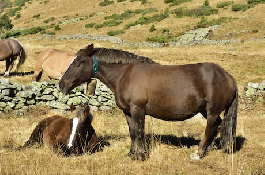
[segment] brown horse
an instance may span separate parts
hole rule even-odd
[[[54,79],[57,80],[60,78],[74,58],[75,57],[75,53],[69,52],[62,52],[58,50],[54,49],[47,49],[40,53],[40,54],[35,65],[35,68],[34,73],[32,77],[32,81],[38,81],[41,79],[42,73],[43,71],[50,79]],[[93,96],[96,85],[96,80],[94,80],[89,84],[87,85],[87,89],[86,94],[91,95]]]
[[[77,110],[73,105],[71,105],[72,119],[56,115],[44,119],[40,121],[33,131],[27,142],[21,147],[18,149],[30,147],[36,144],[42,144],[52,149],[56,152],[60,153],[64,153],[65,155],[74,154],[80,154],[85,152],[92,151],[96,144],[96,140],[97,138],[94,130],[91,124],[93,118],[90,112],[89,105],[85,109],[78,106]]]
[[[0,40],[0,61],[2,61],[6,60],[6,67],[5,71],[4,76],[8,76],[14,65],[14,62],[17,58],[19,55],[19,61],[17,65],[16,70],[17,71],[21,65],[25,62],[26,56],[25,50],[24,49],[20,43],[16,40],[12,39],[3,39],[5,40]]]
[[[128,123],[131,140],[131,148],[128,155],[135,159],[140,159],[145,160],[147,154],[144,141],[145,115],[149,115],[156,118],[169,121],[182,121],[190,118],[200,112],[207,121],[204,137],[200,143],[198,149],[190,157],[193,159],[199,159],[205,156],[207,148],[213,141],[217,134],[220,127],[221,145],[224,150],[232,153],[236,130],[238,91],[235,79],[223,69],[219,66],[213,63],[204,63],[181,65],[162,65],[155,63],[146,57],[138,56],[132,53],[119,50],[102,48],[93,48],[93,43],[84,49],[80,49],[76,54],[76,57],[59,81],[59,85],[62,92],[67,94],[75,87],[86,81],[90,81],[92,77],[96,77],[109,87],[114,93],[118,107],[123,110]],[[225,111],[223,120],[219,117],[222,111]]]

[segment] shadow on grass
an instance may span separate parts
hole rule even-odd
[[[34,71],[30,71],[26,72],[10,72],[9,76],[7,77],[16,76],[22,76],[34,74]],[[4,72],[3,74],[0,74],[0,76],[4,76]]]
[[[239,136],[235,138],[234,151],[234,153],[240,151],[242,148],[244,144],[245,140],[245,138],[241,136]],[[221,149],[220,138],[216,138],[218,139],[215,139],[214,144],[216,145],[217,149]]]

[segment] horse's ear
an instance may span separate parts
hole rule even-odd
[[[94,47],[93,42],[92,44],[87,46],[87,54],[90,56],[92,54]]]
[[[74,105],[73,106],[73,102],[70,106],[70,111],[72,112],[76,109]]]
[[[87,105],[84,111],[84,116],[88,116],[90,112],[90,108],[89,105]]]

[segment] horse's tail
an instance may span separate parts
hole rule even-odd
[[[19,61],[17,65],[17,71],[19,69],[22,64],[24,64],[24,63],[26,59],[26,54],[25,50],[21,44],[21,47],[19,56],[19,58],[20,56]]]
[[[225,111],[220,133],[221,135],[220,141],[222,149],[227,152],[231,153],[234,151],[236,131],[237,120],[237,116],[238,98],[238,90],[236,90],[234,97],[232,101],[226,109]]]

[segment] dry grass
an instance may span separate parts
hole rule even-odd
[[[256,107],[249,110],[244,110],[240,108],[238,116],[238,145],[243,144],[234,155],[224,153],[219,149],[211,150],[206,157],[199,161],[193,161],[189,159],[189,155],[196,149],[199,141],[202,137],[205,126],[205,120],[200,117],[194,118],[188,121],[180,122],[168,122],[146,117],[146,128],[147,140],[150,153],[150,157],[146,162],[136,161],[132,161],[125,155],[129,152],[130,140],[128,133],[128,128],[125,118],[118,109],[111,112],[103,113],[94,113],[94,120],[93,125],[101,141],[105,145],[101,151],[89,155],[85,154],[81,156],[74,157],[63,157],[55,154],[50,150],[46,148],[32,148],[20,151],[14,149],[23,144],[27,139],[39,120],[53,114],[45,114],[46,109],[40,114],[29,114],[21,117],[13,116],[0,118],[0,125],[1,129],[0,138],[0,160],[1,164],[0,169],[0,174],[103,174],[204,174],[261,174],[265,172],[264,156],[263,152],[265,147],[263,127],[265,120],[265,107]]]
[[[206,174],[265,174],[264,156],[265,144],[264,139],[265,105],[257,104],[247,107],[240,101],[237,132],[239,144],[244,144],[234,155],[225,154],[219,149],[215,149],[209,152],[205,158],[199,161],[191,161],[188,156],[197,148],[198,143],[203,136],[205,125],[205,119],[197,118],[182,122],[168,122],[146,117],[146,127],[147,141],[150,152],[150,157],[146,162],[132,161],[126,156],[130,148],[130,139],[126,120],[119,109],[109,112],[100,112],[94,113],[93,125],[102,143],[108,143],[102,150],[91,155],[86,155],[65,158],[57,155],[46,148],[35,149],[35,148],[19,151],[14,149],[25,142],[36,125],[43,118],[54,114],[45,107],[34,109],[24,116],[16,116],[11,113],[6,116],[0,115],[0,174]],[[21,68],[18,75],[13,75],[8,79],[12,82],[27,84],[31,81],[31,72],[33,71],[38,54],[46,48],[55,48],[66,51],[76,51],[93,42],[96,47],[118,48],[149,57],[162,64],[184,64],[208,61],[217,63],[224,68],[236,78],[240,93],[249,81],[258,82],[265,79],[265,63],[264,40],[256,42],[248,40],[253,37],[260,38],[264,35],[264,5],[260,5],[245,12],[239,12],[235,13],[228,10],[220,10],[219,17],[237,17],[239,18],[223,26],[213,33],[215,39],[224,39],[229,32],[229,39],[245,39],[244,43],[221,46],[212,45],[198,46],[182,46],[158,48],[127,48],[107,42],[100,42],[84,40],[76,40],[60,41],[53,38],[42,39],[40,34],[30,36],[20,37],[19,40],[26,49],[28,57],[25,63]],[[95,35],[106,34],[109,29],[122,29],[123,26],[103,28],[99,30],[83,28],[85,24],[92,22],[100,23],[105,16],[123,12],[127,9],[134,9],[155,7],[163,11],[167,6],[163,3],[152,0],[148,4],[143,6],[138,2],[131,2],[127,1],[115,6],[98,7],[99,1],[76,0],[74,4],[69,0],[51,1],[44,6],[39,4],[40,1],[34,1],[21,11],[21,19],[13,21],[15,28],[38,26],[44,25],[43,20],[55,17],[54,23],[64,20],[66,15],[69,19],[84,16],[88,16],[96,11],[105,13],[79,22],[61,26],[62,30],[56,31],[56,35],[70,35],[80,33]],[[155,24],[157,29],[168,28],[175,33],[186,30],[200,20],[196,18],[187,18],[179,19],[170,18]],[[118,36],[132,42],[143,42],[145,37],[149,36],[149,25],[127,30],[125,34]],[[203,4],[203,0],[182,4],[192,8]],[[0,79],[3,75],[5,63],[0,61]],[[239,31],[258,29],[259,33],[245,33]],[[34,20],[32,16],[40,13],[41,20]],[[123,23],[135,20],[140,16],[136,16]],[[246,3],[242,0],[238,0],[234,3]],[[221,1],[210,2],[212,6]]]

